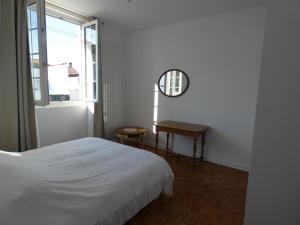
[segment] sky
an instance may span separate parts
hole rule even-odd
[[[55,18],[50,16],[46,16],[47,40],[48,68],[49,90],[50,94],[70,94],[70,90],[80,89],[79,78],[69,78],[67,71],[68,64],[71,62],[74,69],[78,71],[81,75],[81,27],[78,25]],[[67,63],[64,65],[59,65],[59,64]],[[71,99],[74,100],[80,100],[78,99]],[[56,65],[58,66],[51,66]]]

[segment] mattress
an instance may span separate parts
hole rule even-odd
[[[86,138],[58,144],[22,153],[12,153],[0,152],[0,225],[120,225],[125,223],[139,211],[162,193],[172,195],[173,174],[167,162],[162,158],[149,152],[97,138]]]

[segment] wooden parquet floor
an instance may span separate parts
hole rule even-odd
[[[205,162],[198,162],[196,168],[193,167],[191,159],[186,157],[181,157],[180,161],[173,155],[166,156],[166,153],[160,152],[160,155],[166,158],[172,168],[175,175],[174,188],[174,193],[172,197],[168,197],[164,196],[154,201],[142,210],[132,219],[125,225],[242,225],[243,222],[248,173],[233,169]],[[151,147],[147,147],[148,150],[154,150]]]

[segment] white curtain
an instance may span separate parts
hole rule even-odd
[[[10,151],[23,151],[37,147],[37,141],[35,117],[34,103],[31,76],[27,30],[26,7],[25,0],[0,0],[0,149]]]

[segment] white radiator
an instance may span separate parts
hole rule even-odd
[[[102,42],[101,56],[102,64],[102,73],[103,103],[104,125],[104,133],[106,138],[110,139],[114,138],[113,132],[115,128],[122,126],[125,124],[126,117],[125,113],[126,101],[126,81],[127,83],[126,75],[124,57],[121,47],[111,43],[106,42]]]

